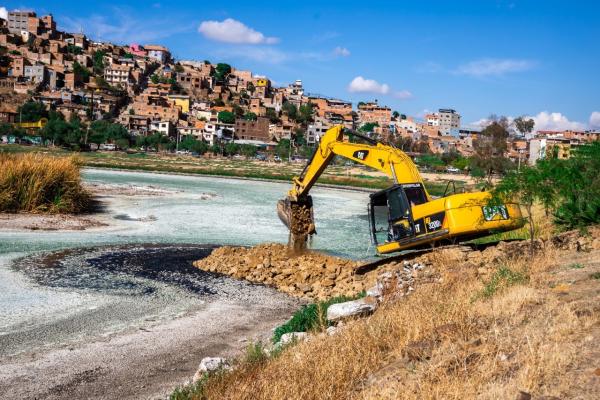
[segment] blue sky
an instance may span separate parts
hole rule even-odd
[[[52,12],[61,29],[83,31],[93,38],[121,43],[157,43],[167,45],[177,58],[227,62],[236,67],[266,75],[280,86],[301,78],[307,91],[354,101],[377,99],[402,113],[416,116],[440,108],[456,108],[463,116],[463,123],[475,122],[492,114],[512,116],[527,115],[535,117],[539,128],[600,128],[600,22],[600,1],[521,1],[517,0],[429,1],[311,1],[188,1],[170,2],[162,0],[138,1],[0,1],[0,6],[9,9],[32,9],[41,14]]]

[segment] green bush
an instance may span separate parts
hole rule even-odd
[[[524,283],[528,281],[528,276],[523,273],[514,271],[509,268],[505,266],[501,266],[495,273],[490,280],[485,286],[480,295],[481,297],[486,298],[490,298],[500,290],[504,288],[518,284]]]
[[[330,305],[358,299],[365,296],[364,291],[353,297],[344,296],[339,296],[323,301],[302,306],[292,317],[288,322],[276,328],[272,339],[273,343],[278,343],[284,333],[299,332],[306,332],[321,329],[328,326],[328,322],[326,316],[327,309]]]

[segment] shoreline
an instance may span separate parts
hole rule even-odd
[[[181,172],[171,171],[151,170],[131,168],[132,169],[96,166],[87,166],[82,167],[83,173],[87,170],[108,171],[139,173],[147,173],[165,175],[170,175],[196,177],[205,177],[223,179],[230,179],[250,181],[287,184],[291,185],[291,179],[261,178],[256,177],[236,176],[224,175],[205,173]],[[371,188],[359,186],[331,184],[332,183],[317,183],[313,186],[330,189],[335,189],[360,192],[371,193],[380,189],[376,188]]]
[[[11,324],[0,336],[0,387],[5,388],[0,398],[43,398],[47,399],[80,398],[114,399],[163,398],[192,378],[202,357],[220,355],[237,358],[250,343],[270,340],[272,328],[284,322],[299,307],[299,301],[272,288],[254,285],[217,274],[207,274],[191,266],[191,261],[212,247],[208,245],[185,246],[159,245],[133,245],[73,249],[14,259],[20,271],[14,271],[7,263],[7,279],[14,275],[26,284],[20,288],[44,295],[55,294],[63,299],[48,310],[43,305],[46,316],[59,312],[58,306],[70,304],[69,312],[60,314],[60,319],[42,317]],[[166,270],[163,266],[169,259],[171,264]],[[99,279],[106,283],[99,288]],[[80,269],[84,274],[73,274]],[[22,273],[29,279],[21,280]]]

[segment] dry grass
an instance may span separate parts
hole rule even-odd
[[[80,162],[74,157],[57,158],[38,154],[0,154],[0,212],[66,213],[76,213],[84,211],[90,205],[90,195],[82,187],[80,177]]]
[[[547,270],[556,262],[556,251],[549,250],[532,262],[526,259],[507,260],[495,266],[484,278],[472,269],[465,269],[448,259],[436,259],[436,279],[431,283],[423,284],[411,295],[399,301],[385,304],[371,317],[348,324],[340,333],[329,337],[324,335],[286,350],[276,358],[258,363],[243,363],[234,371],[213,377],[198,387],[191,398],[228,399],[453,399],[479,398],[488,399],[515,398],[520,389],[534,394],[576,397],[578,389],[567,372],[577,362],[590,331],[599,327],[598,310],[578,315],[574,303],[565,302],[549,287]],[[490,296],[481,296],[501,268],[508,269],[524,279],[498,279]],[[580,398],[594,398],[581,389]],[[416,356],[410,349],[420,349]]]

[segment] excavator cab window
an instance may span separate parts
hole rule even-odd
[[[372,237],[375,244],[398,241],[408,237],[414,236],[411,207],[406,195],[404,188],[399,184],[388,189],[372,194],[369,208]]]

